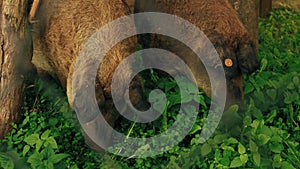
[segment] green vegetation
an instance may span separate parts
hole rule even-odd
[[[9,168],[6,163],[1,164],[9,157],[5,156],[7,151],[13,150],[18,153],[20,157],[24,159],[27,164],[31,168],[71,168],[77,165],[83,168],[92,168],[97,163],[99,155],[91,151],[85,144],[75,114],[69,107],[64,91],[56,85],[51,84],[51,87],[40,80],[37,80],[34,86],[30,86],[27,90],[24,104],[26,109],[23,122],[17,125],[13,123],[13,129],[4,142],[1,147],[4,153],[0,153],[3,156],[3,162],[0,156],[0,164],[4,169]]]
[[[19,124],[13,124],[13,130],[1,144],[0,150],[0,168],[50,168],[131,168],[135,169],[152,168],[239,168],[280,168],[287,169],[300,168],[300,125],[300,21],[300,13],[289,9],[281,9],[273,12],[269,18],[261,21],[259,25],[260,37],[260,49],[259,58],[261,62],[261,69],[250,76],[244,77],[245,97],[245,107],[243,113],[238,113],[238,106],[232,106],[227,113],[237,116],[241,123],[237,128],[224,127],[217,130],[212,137],[203,144],[199,144],[200,132],[206,119],[210,100],[201,93],[195,96],[188,95],[193,86],[186,83],[186,102],[193,100],[201,104],[197,120],[188,136],[176,146],[162,154],[150,158],[125,158],[110,154],[100,154],[89,149],[84,143],[84,139],[74,113],[68,106],[64,92],[57,86],[47,86],[38,79],[27,91],[24,104],[26,109],[23,122]],[[144,78],[152,80],[146,87],[149,91],[157,87],[165,92],[168,99],[167,109],[160,118],[149,124],[139,124],[120,119],[117,130],[131,137],[147,137],[155,135],[164,131],[181,117],[177,117],[181,97],[175,80],[171,78],[159,78],[154,71]],[[159,109],[161,100],[152,96],[155,107]],[[127,148],[122,146],[120,151]],[[143,148],[147,149],[147,144]]]

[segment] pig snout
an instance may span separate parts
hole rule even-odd
[[[245,44],[240,44],[238,49],[237,56],[239,68],[244,72],[248,74],[250,74],[259,69],[260,65],[260,64],[256,57],[256,51],[253,43],[243,43]]]

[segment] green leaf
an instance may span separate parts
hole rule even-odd
[[[72,169],[79,169],[79,167],[75,164],[76,165],[73,165],[69,168]]]
[[[47,144],[45,148],[42,150],[40,154],[45,158],[48,158],[55,154],[54,150],[53,149],[50,144]]]
[[[296,169],[293,165],[286,161],[285,160],[282,164],[281,169]]]
[[[276,154],[275,156],[274,154],[273,162],[272,166],[276,168],[279,168],[282,164],[282,156],[281,158],[280,154]]]
[[[1,153],[0,151],[0,168],[7,169],[13,169],[15,168],[14,164],[13,159],[4,153]]]
[[[199,91],[199,90],[196,84],[195,84],[191,82],[189,82],[187,86],[188,90],[189,91],[194,94],[198,93]]]
[[[224,142],[224,140],[228,138],[228,135],[226,134],[219,134],[215,136],[213,140],[214,140],[214,144],[219,144]]]
[[[22,123],[22,126],[25,126],[29,121],[29,116],[26,116]]]
[[[254,94],[258,100],[259,101],[264,103],[265,101],[265,97],[263,92],[259,91],[255,91]]]
[[[239,154],[244,154],[246,151],[245,147],[240,143],[238,145],[238,150]]]
[[[24,157],[30,149],[30,146],[29,145],[25,145],[23,149],[23,152],[22,153]]]
[[[284,147],[281,143],[277,142],[271,142],[269,145],[270,150],[275,153],[281,153],[284,149]]]
[[[239,157],[236,157],[231,161],[230,168],[235,168],[243,166],[243,164]]]
[[[49,121],[49,124],[53,126],[55,126],[58,122],[59,121],[55,118],[51,118]]]
[[[47,143],[49,143],[53,149],[57,149],[57,147],[58,149],[57,144],[53,136],[52,136],[47,139]]]
[[[201,148],[201,155],[204,156],[210,153],[212,150],[211,146],[207,143],[204,143]]]
[[[226,141],[227,144],[237,144],[238,142],[238,140],[232,137],[227,140]]]
[[[267,122],[272,123],[274,120],[276,116],[277,118],[277,110],[275,109],[271,111],[272,112],[267,115],[266,123],[269,123]]]
[[[27,161],[32,165],[35,166],[42,164],[43,158],[43,157],[40,153],[36,152],[30,156]]]
[[[261,158],[259,153],[258,152],[254,152],[256,153],[253,153],[253,159],[256,166],[260,166],[260,164]]]
[[[256,109],[254,110],[253,111],[253,116],[258,119],[263,119],[264,116],[263,115],[261,111],[262,110]]]
[[[220,161],[220,162],[222,165],[229,166],[231,162],[230,158],[227,156],[225,156],[221,158]]]
[[[235,113],[237,113],[239,109],[239,106],[235,104],[235,105],[230,106],[228,109],[227,111],[226,109],[226,112]]]
[[[140,147],[136,150],[135,154],[141,154],[145,152],[148,152],[146,151],[150,149],[150,145],[149,144],[145,144],[147,145],[144,145]]]
[[[246,154],[241,154],[240,157],[240,159],[243,164],[243,165],[247,163],[248,159],[248,155]]]
[[[45,161],[46,165],[45,163],[45,169],[54,169],[54,167],[53,163],[49,161]]]
[[[190,134],[194,134],[199,131],[201,131],[202,127],[200,125],[194,124],[193,128],[191,129]]]
[[[253,154],[254,153],[258,152],[258,147],[256,143],[251,140],[250,141],[250,150]]]
[[[285,95],[284,103],[286,104],[290,104],[294,101],[299,99],[299,97],[298,93],[294,93],[286,92]]]
[[[45,140],[50,136],[48,135],[52,132],[50,130],[46,130],[41,136],[42,141],[43,140]]]
[[[56,155],[51,155],[53,156],[49,157],[48,161],[53,162],[51,163],[55,164],[59,162],[70,155],[66,154],[54,154]]]
[[[233,147],[231,146],[223,145],[222,143],[221,147],[222,149],[227,150],[234,152],[235,151]]]
[[[267,93],[267,94],[271,99],[273,101],[277,100],[276,99],[277,94],[277,90],[273,89],[268,89],[266,93]]]
[[[295,86],[294,83],[290,83],[287,85],[287,89],[293,90],[294,88],[295,90]]]
[[[265,126],[262,126],[261,130],[260,131],[261,134],[264,134],[270,137],[274,134],[273,133],[272,131],[269,127]]]
[[[261,72],[266,69],[266,68],[268,64],[268,60],[264,58],[261,60],[261,64],[260,71]]]
[[[293,83],[296,85],[299,85],[300,81],[298,77],[294,77],[293,79]]]
[[[37,134],[31,134],[31,135],[25,138],[24,141],[31,146],[34,146],[32,145],[36,144],[37,140],[39,140],[39,135]]]
[[[270,137],[264,134],[259,134],[258,137],[257,137],[260,144],[260,145],[264,145],[267,144],[270,139]]]
[[[150,103],[157,102],[161,101],[163,97],[164,99],[165,97],[164,93],[162,93],[158,90],[154,90],[150,93],[149,97],[149,101]]]
[[[36,151],[39,151],[43,143],[43,141],[39,139],[38,141],[37,139],[36,146]]]
[[[250,126],[252,122],[252,120],[251,116],[247,115],[247,117],[246,115],[243,121],[244,126]]]
[[[170,104],[171,102],[170,106],[175,105],[181,103],[181,99],[180,95],[174,94],[169,95],[169,99],[168,97]]]
[[[164,110],[166,106],[165,102],[155,102],[153,105],[153,109],[161,113],[165,111]]]
[[[181,97],[181,101],[182,103],[186,103],[190,102],[194,99],[194,95],[191,95],[189,91],[184,90],[182,91],[181,92],[182,96]]]
[[[282,137],[279,136],[279,135],[275,135],[271,137],[273,138],[270,139],[270,141],[275,142],[282,142]]]
[[[245,95],[253,91],[254,91],[255,88],[254,87],[251,83],[247,83],[246,85],[245,83],[245,88],[244,93]]]
[[[205,109],[207,108],[207,105],[205,101],[205,98],[202,94],[204,93],[199,93],[201,94],[194,95],[194,101],[196,101],[198,103]]]

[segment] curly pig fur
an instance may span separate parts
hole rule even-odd
[[[239,19],[237,13],[231,6],[227,0],[135,0],[135,12],[162,12],[172,14],[181,17],[195,25],[208,37],[216,49],[223,63],[229,58],[233,61],[233,65],[230,68],[224,65],[227,82],[227,106],[236,103],[241,105],[243,97],[242,80],[242,71],[250,73],[258,69],[259,64],[256,58],[256,46],[250,35]],[[196,79],[198,86],[209,95],[211,95],[210,82],[205,69],[201,61],[190,50],[190,49],[176,41],[167,37],[158,35],[143,35],[138,38],[145,48],[152,47],[164,48],[175,53],[176,54],[189,65]],[[147,26],[149,23],[145,22],[141,27]]]
[[[89,37],[105,24],[122,16],[130,14],[130,10],[123,0],[43,0],[38,12],[37,13],[37,22],[33,24],[34,32],[34,54],[33,61],[40,72],[44,71],[50,74],[57,79],[67,91],[68,98],[71,105],[73,105],[72,86],[72,76],[74,72],[74,63],[79,52]],[[242,75],[241,71],[249,73],[255,71],[258,67],[258,63],[255,57],[255,46],[250,36],[243,25],[239,20],[237,15],[226,0],[137,0],[135,3],[135,12],[152,11],[159,11],[177,15],[189,21],[199,27],[208,37],[214,45],[222,60],[229,58],[233,61],[233,67],[225,67],[229,96],[228,97],[228,103],[239,102],[243,96],[241,80]],[[108,122],[113,125],[118,116],[117,112],[113,106],[110,94],[110,84],[114,71],[121,61],[135,51],[137,41],[136,37],[132,37],[118,44],[110,50],[99,67],[96,86],[97,101]],[[165,37],[153,36],[148,40],[149,36],[145,36],[140,38],[142,44],[146,47],[162,47],[174,52],[182,58],[191,68],[196,77],[198,85],[201,88],[209,95],[211,94],[209,80],[201,62],[196,60],[199,64],[195,64],[195,57],[184,45]],[[142,97],[142,85],[137,77],[131,85],[132,92],[130,94],[134,105],[144,105]],[[109,142],[110,135],[101,135],[101,123],[93,120],[90,123],[94,129],[100,129],[93,133],[99,137],[107,137]],[[118,77],[121,82],[124,77],[131,75],[130,68],[122,76]],[[87,136],[86,138],[88,143],[94,148],[99,149]],[[115,36],[121,33],[116,31],[111,36]],[[165,41],[169,42],[176,45],[166,45]],[[82,74],[90,73],[82,70]],[[124,28],[130,23],[124,23]]]
[[[37,13],[36,17],[36,21],[33,26],[34,28],[34,54],[33,61],[40,72],[44,71],[51,74],[55,78],[56,78],[67,91],[68,99],[72,107],[73,105],[72,86],[73,80],[74,66],[77,56],[88,38],[104,25],[120,17],[130,14],[128,6],[121,0],[43,0]],[[136,37],[131,37],[119,43],[115,46],[107,53],[99,67],[98,74],[96,81],[96,89],[97,101],[101,111],[108,122],[113,125],[118,116],[118,114],[113,105],[111,97],[111,82],[114,71],[121,61],[129,55],[135,52],[137,40]],[[133,105],[138,105],[142,99],[142,86],[137,77],[131,84],[131,92],[130,93]],[[89,124],[94,128],[94,134],[101,138],[106,137],[109,142],[110,135],[101,135],[101,124],[97,121],[90,120]],[[126,71],[117,77],[120,82],[124,81],[124,77],[128,76],[132,73],[130,68]],[[109,37],[114,37],[123,33],[118,30],[111,30]],[[91,140],[87,136],[87,141],[93,148],[98,148]],[[82,76],[89,76],[88,70],[81,70]],[[132,23],[123,23],[122,27],[128,27],[134,24],[132,19]],[[84,106],[84,99],[82,103],[78,103],[74,106]],[[88,112],[84,112],[84,116],[88,116]]]

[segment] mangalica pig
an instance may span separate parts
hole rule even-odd
[[[127,5],[121,0],[42,0],[39,7],[35,13],[35,17],[31,21],[33,24],[34,52],[33,61],[39,71],[48,73],[59,81],[62,86],[66,89],[70,105],[73,106],[72,86],[73,80],[74,66],[79,52],[90,37],[104,25],[116,19],[131,13]],[[117,67],[121,62],[125,58],[136,51],[136,47],[137,39],[135,35],[120,42],[112,48],[108,52],[99,66],[95,89],[96,89],[96,96],[99,107],[107,122],[112,126],[118,117],[118,113],[113,105],[111,93],[111,83],[114,72]],[[142,100],[142,85],[139,80],[139,78],[135,78],[131,83],[130,88],[130,96],[132,104],[137,107],[142,107],[140,102]],[[96,136],[106,138],[106,145],[110,144],[111,133],[106,131],[102,131],[100,123],[91,119],[90,123]],[[130,68],[124,70],[122,75],[117,75],[119,82],[122,83],[123,77],[127,77],[132,73]],[[119,24],[126,30],[133,29],[134,22],[132,18],[132,23],[125,23]],[[125,32],[117,32],[120,30],[111,30],[111,34],[107,35],[108,39],[113,38]],[[94,148],[100,148],[94,144],[93,141],[86,137],[87,142]],[[88,118],[90,112],[80,112],[82,117],[87,116]],[[82,105],[80,105],[80,100],[75,106],[84,106],[86,100],[82,100]],[[83,76],[89,76],[89,72],[82,71]],[[125,90],[123,88],[116,91]],[[106,135],[101,135],[101,133],[106,133]]]
[[[227,96],[226,107],[235,104],[242,105],[243,96],[242,79],[242,72],[251,73],[258,69],[259,63],[256,57],[256,47],[252,38],[244,26],[239,19],[237,13],[231,6],[227,0],[135,0],[135,13],[144,12],[162,12],[178,16],[188,21],[198,27],[208,38],[214,46],[219,55],[224,67],[226,77],[227,89]],[[146,34],[139,36],[139,41],[144,48],[162,48],[174,53],[178,56],[189,66],[195,77],[198,87],[204,91],[207,95],[211,96],[212,92],[209,78],[206,70],[200,59],[185,45],[171,38],[156,34]],[[151,25],[150,21],[142,23],[139,23],[138,28],[140,30]],[[190,40],[196,37],[188,37]],[[180,36],[185,36],[184,34]],[[201,47],[199,43],[199,48]]]

